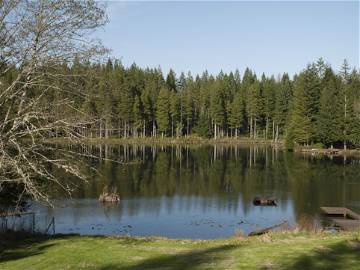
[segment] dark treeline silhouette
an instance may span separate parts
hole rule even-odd
[[[216,77],[205,71],[201,76],[193,77],[190,73],[177,76],[172,69],[165,77],[160,69],[142,69],[134,64],[126,69],[118,60],[109,60],[104,64],[75,61],[71,66],[63,65],[64,74],[72,75],[67,83],[70,91],[52,92],[44,100],[54,118],[60,118],[65,115],[74,114],[74,107],[80,112],[72,117],[87,121],[88,125],[79,127],[79,131],[82,135],[90,138],[167,136],[178,137],[195,134],[202,137],[212,138],[247,136],[253,139],[270,139],[276,142],[281,139],[286,139],[289,147],[319,143],[327,147],[338,146],[346,148],[360,146],[360,73],[356,70],[351,70],[345,60],[338,75],[321,59],[309,65],[302,71],[291,78],[286,73],[278,77],[266,77],[263,73],[259,79],[254,72],[247,68],[241,76],[238,70],[228,73],[220,72]],[[9,69],[0,88],[10,84],[17,74],[17,68]],[[71,108],[50,105],[61,99],[74,101]],[[53,136],[61,137],[61,132],[55,131]],[[4,113],[7,108],[0,108],[0,113]],[[64,84],[64,80],[59,79],[59,84]]]

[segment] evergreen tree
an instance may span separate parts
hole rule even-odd
[[[159,93],[157,100],[156,109],[156,119],[158,127],[159,132],[162,134],[162,137],[166,136],[169,130],[170,124],[170,107],[169,96],[169,92],[166,88],[162,88]]]
[[[247,68],[241,78],[238,70],[228,73],[220,72],[217,76],[211,75],[205,70],[201,76],[181,73],[178,80],[173,70],[169,70],[165,80],[160,68],[142,69],[134,64],[125,69],[118,60],[110,59],[103,63],[93,63],[77,59],[70,65],[61,63],[56,67],[64,74],[71,75],[69,81],[65,81],[61,78],[52,78],[61,89],[68,87],[69,91],[78,94],[71,105],[84,113],[71,116],[88,123],[85,129],[77,130],[87,136],[93,137],[124,136],[156,136],[157,130],[165,136],[180,136],[194,133],[206,137],[212,135],[216,138],[226,135],[234,136],[250,133],[251,138],[256,139],[260,134],[265,138],[273,138],[276,142],[281,138],[286,138],[288,147],[299,145],[321,142],[329,146],[342,143],[344,148],[360,146],[360,80],[358,71],[351,72],[346,59],[338,75],[334,73],[321,57],[316,63],[310,64],[302,72],[291,79],[285,74],[277,80],[272,76],[268,77],[263,74],[259,80],[254,72]],[[57,92],[51,91],[42,101],[49,114],[56,119],[60,119],[70,114],[72,110],[65,108],[53,108],[49,105],[69,98],[68,92]],[[16,79],[19,67],[7,67],[4,63],[0,63],[0,70],[6,68],[7,72],[0,77],[0,93]],[[32,86],[26,94],[32,97],[41,89]],[[4,115],[8,109],[4,106],[0,106],[0,113]],[[61,132],[54,131],[55,136],[61,136]],[[72,90],[72,85],[78,86]]]
[[[180,122],[180,100],[179,95],[173,92],[171,93],[170,94],[170,108],[171,128],[171,136],[173,137],[175,134],[178,138],[181,134],[182,126]]]
[[[194,127],[194,131],[198,136],[206,138],[210,138],[211,137],[210,120],[206,115],[201,115],[196,126]]]
[[[355,70],[354,69],[350,76],[349,91],[350,100],[349,113],[350,114],[349,119],[351,119],[350,123],[350,130],[348,133],[347,139],[354,145],[357,147],[360,147],[360,74]]]
[[[303,83],[305,98],[305,106],[306,114],[307,118],[309,118],[311,123],[309,137],[309,142],[313,142],[318,139],[317,128],[317,121],[319,117],[320,104],[321,82],[318,72],[318,67],[314,64],[308,66],[304,73],[304,79]]]
[[[264,75],[263,83],[264,111],[263,111],[265,118],[265,139],[268,139],[268,135],[270,127],[270,123],[273,122],[274,118],[275,104],[275,91],[276,87],[275,78],[273,77],[269,78],[271,79],[266,79]]]
[[[277,141],[280,133],[283,134],[284,129],[288,119],[289,111],[290,101],[292,97],[292,92],[290,80],[288,74],[285,73],[282,77],[280,83],[279,83],[275,92],[275,101],[274,116],[272,128],[273,136],[272,136],[275,141]]]
[[[181,116],[184,122],[185,129],[186,131],[186,135],[190,135],[191,131],[192,123],[193,125],[195,111],[194,104],[191,87],[192,83],[190,85],[188,82],[188,85],[186,89],[183,93],[181,102],[182,108],[182,112]]]
[[[255,139],[257,138],[257,128],[258,122],[260,119],[263,106],[263,100],[261,94],[261,90],[260,83],[257,81],[255,82],[249,86],[247,93],[247,114],[249,118],[250,127],[249,125],[250,133],[250,138]]]
[[[223,97],[222,88],[222,82],[218,81],[215,85],[212,90],[211,99],[210,110],[214,125],[214,136],[216,140],[223,132],[223,128],[226,122],[226,112],[225,101]]]
[[[167,76],[166,81],[166,85],[168,89],[168,90],[176,92],[177,88],[176,87],[176,75],[175,73],[171,68]]]
[[[140,98],[137,94],[134,99],[133,110],[133,134],[136,138],[143,127],[143,119],[144,121],[143,114],[143,106]]]
[[[342,125],[343,129],[343,147],[345,151],[347,148],[347,142],[351,140],[352,124],[355,119],[354,118],[353,107],[351,104],[354,102],[353,97],[355,96],[350,95],[349,90],[350,92],[350,81],[351,83],[350,69],[346,59],[345,59],[342,66],[340,73],[341,79],[342,79],[341,90],[341,97],[338,97],[344,100],[343,101],[343,121]]]
[[[235,131],[235,136],[237,137],[241,128],[243,127],[244,117],[245,111],[243,99],[241,92],[237,92],[230,106],[229,119],[229,127]]]
[[[294,94],[292,103],[291,112],[286,139],[287,141],[287,145],[293,145],[293,143],[302,144],[309,144],[310,139],[312,135],[312,126],[311,119],[308,115],[307,104],[307,99],[304,86],[306,82],[305,74],[303,73],[298,76],[298,77],[294,85]]]
[[[321,98],[319,118],[319,136],[322,143],[328,146],[331,145],[332,148],[334,142],[341,141],[343,138],[342,130],[343,122],[342,105],[342,101],[340,97],[340,92],[339,85],[337,79],[335,75],[331,69],[326,69],[324,77],[324,87],[321,92]]]

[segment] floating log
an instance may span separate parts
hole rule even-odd
[[[267,233],[276,229],[280,229],[282,226],[284,230],[290,229],[288,228],[290,227],[288,222],[287,220],[277,224],[263,229],[255,230],[251,232],[250,232],[248,236],[256,236],[261,235]]]
[[[253,204],[256,206],[276,206],[277,204],[275,199],[270,199],[255,197],[253,201]]]

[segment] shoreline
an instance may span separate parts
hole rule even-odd
[[[349,156],[353,156],[360,155],[360,149],[348,149],[346,150],[342,149],[338,149],[332,148],[334,149],[326,148],[309,148],[305,147],[307,148],[295,148],[293,152],[300,153],[307,155],[318,155],[334,157],[335,156],[342,156],[344,157]]]
[[[163,138],[159,137],[136,137],[132,138],[86,138],[75,140],[70,140],[66,138],[56,138],[48,139],[47,142],[54,143],[77,143],[100,144],[113,144],[146,145],[157,145],[161,146],[182,145],[251,145],[255,144],[264,145],[272,145],[278,147],[283,147],[284,143],[283,141],[278,141],[276,144],[273,140],[257,139],[251,139],[246,137],[230,138],[209,139],[198,137],[187,137],[175,138],[167,137]]]
[[[285,150],[285,143],[282,139],[275,143],[273,140],[257,139],[251,139],[247,137],[230,138],[209,139],[191,136],[191,137],[172,138],[168,137],[163,138],[159,137],[153,137],[115,138],[85,138],[73,140],[66,138],[53,138],[45,140],[47,143],[66,144],[83,144],[83,143],[95,145],[100,144],[123,145],[135,145],[158,146],[212,146],[216,145],[223,146],[249,146],[253,145],[270,146],[279,149]],[[329,148],[323,148],[307,146],[308,147],[301,147],[297,146],[292,151],[295,153],[299,153],[307,155],[336,156],[351,156],[360,155],[360,149],[347,149],[347,150],[336,148],[331,149]]]

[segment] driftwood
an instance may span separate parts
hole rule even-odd
[[[253,204],[256,206],[276,206],[277,204],[275,199],[270,199],[255,197],[253,201]]]
[[[100,202],[105,203],[110,202],[115,203],[120,201],[120,197],[117,193],[116,191],[116,187],[115,187],[111,189],[113,190],[109,191],[107,186],[105,186],[103,190],[102,194],[100,194],[99,199]]]
[[[284,229],[288,229],[289,228],[289,224],[287,220],[277,224],[263,229],[255,230],[251,232],[250,232],[248,236],[256,236],[264,234],[269,232],[275,229],[280,229],[282,226]]]

